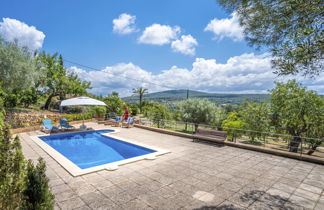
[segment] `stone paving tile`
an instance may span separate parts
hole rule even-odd
[[[124,192],[125,190],[117,186],[113,186],[103,189],[102,189],[99,191],[107,197],[110,198],[116,195],[117,194]]]
[[[138,199],[133,199],[135,200],[132,200],[122,205],[121,206],[122,209],[127,210],[131,210],[129,209],[136,210],[153,210],[153,208],[152,208],[142,201]]]
[[[231,210],[241,210],[246,209],[238,205],[228,201],[224,201],[224,202],[218,205],[217,207],[218,209],[222,209],[226,210],[224,209],[228,210],[226,209]]]
[[[54,193],[55,199],[56,201],[60,202],[73,198],[77,197],[77,196],[74,191],[69,189],[69,190],[55,194]]]
[[[316,205],[315,210],[323,210],[324,208],[324,196],[322,196],[318,201]]]
[[[272,187],[283,191],[291,194],[292,193],[297,189],[294,187],[292,187],[289,185],[278,182],[276,183],[272,186]]]
[[[244,194],[238,193],[233,194],[235,195],[230,196],[227,200],[240,206],[245,208],[249,207],[252,203],[256,201],[256,200],[257,199],[252,196],[247,196]]]
[[[317,180],[309,179],[306,178],[303,182],[303,183],[317,187],[324,189],[324,182],[322,181]]]
[[[294,193],[294,195],[295,195],[305,198],[309,200],[311,200],[315,202],[318,200],[319,196],[318,194],[312,193],[312,192],[301,189],[297,189]]]
[[[85,194],[96,191],[96,189],[90,185],[86,184],[85,185],[81,185],[73,190],[77,193],[75,194],[78,194],[80,196],[84,194]]]
[[[302,197],[296,195],[292,195],[289,199],[290,202],[296,205],[301,206],[307,209],[312,209],[314,208],[316,203],[315,202]]]
[[[122,192],[114,194],[110,197],[109,198],[114,201],[117,205],[123,205],[132,200],[136,198],[135,196],[125,191]]]
[[[104,170],[76,177],[72,176],[29,138],[42,132],[31,132],[23,134],[19,134],[22,140],[22,148],[26,158],[36,160],[39,156],[43,157],[47,164],[47,174],[50,180],[50,187],[55,195],[56,209],[189,209],[203,209],[207,207],[222,209],[226,208],[239,209],[318,209],[324,209],[324,166],[242,149],[229,147],[219,147],[212,144],[200,143],[194,143],[189,139],[161,134],[136,128],[128,129],[120,128],[121,132],[114,135],[142,142],[146,144],[171,150],[171,153],[161,156],[154,160],[144,160],[122,166],[117,171],[108,171]],[[89,122],[88,126],[98,129],[104,129],[108,127]]]
[[[174,196],[179,192],[174,189],[168,186],[165,186],[161,188],[157,191],[155,192],[159,195],[165,198],[169,198]]]
[[[76,210],[90,210],[92,209],[88,206],[84,206],[80,207],[75,209]]]
[[[59,202],[59,207],[63,210],[69,210],[74,209],[85,206],[87,205],[78,197],[75,197],[77,198],[73,198],[62,202]]]
[[[62,192],[70,190],[70,187],[67,185],[63,183],[63,184],[55,186],[51,188],[51,192],[54,194],[62,193]]]

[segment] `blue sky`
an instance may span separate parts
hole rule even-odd
[[[265,92],[272,87],[274,80],[284,80],[288,78],[278,78],[271,73],[270,55],[262,51],[257,51],[247,45],[242,36],[235,14],[228,13],[213,0],[196,1],[192,0],[159,0],[151,1],[147,0],[93,1],[60,1],[38,0],[24,1],[13,0],[1,2],[0,10],[0,35],[9,40],[16,38],[33,49],[42,50],[51,53],[58,52],[62,54],[64,59],[75,61],[101,70],[93,71],[66,63],[70,70],[79,74],[81,78],[92,82],[94,93],[107,94],[112,91],[118,91],[127,96],[133,87],[144,86],[154,91],[164,90],[163,86],[170,86],[180,88],[187,88],[212,92]],[[324,81],[314,81],[301,78],[301,81],[313,89],[324,92]],[[132,81],[123,78],[123,75],[137,80]],[[157,83],[161,86],[153,85],[147,82]]]

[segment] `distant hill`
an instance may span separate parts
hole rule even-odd
[[[266,102],[270,99],[268,94],[236,94],[214,93],[209,93],[197,91],[189,91],[189,98],[206,98],[213,102],[217,104],[226,104],[239,105],[243,104],[247,100],[253,102]],[[169,103],[170,102],[175,102],[185,100],[187,96],[187,90],[170,90],[166,91],[158,92],[146,94],[144,96],[144,100]],[[130,96],[122,98],[127,102],[130,103],[138,103],[138,96]]]

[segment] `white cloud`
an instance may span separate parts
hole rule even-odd
[[[208,31],[212,32],[215,36],[215,39],[221,40],[225,37],[231,38],[235,41],[239,41],[243,40],[244,36],[243,32],[243,28],[240,25],[238,16],[235,12],[231,14],[231,18],[219,19],[214,18],[216,19],[211,20],[205,28],[204,31]]]
[[[195,46],[199,45],[198,44],[197,40],[190,35],[182,35],[180,39],[176,40],[171,43],[171,47],[174,51],[182,53],[188,55],[195,55]]]
[[[132,95],[132,88],[142,86],[148,88],[150,92],[166,90],[174,87],[174,89],[185,89],[198,90],[210,92],[252,93],[267,93],[268,90],[274,87],[273,81],[286,81],[288,77],[282,77],[278,78],[273,72],[270,61],[271,57],[267,54],[256,55],[252,53],[250,54],[244,54],[230,58],[226,63],[219,63],[214,59],[196,58],[192,65],[192,69],[180,68],[174,65],[169,69],[161,71],[159,74],[154,74],[137,66],[132,63],[122,63],[111,66],[99,71],[86,71],[72,66],[69,70],[75,72],[83,79],[91,82],[94,88],[90,91],[94,93],[106,95],[114,91],[118,91],[121,96]],[[317,90],[320,94],[324,94],[324,80],[320,78],[316,80],[306,80],[302,78],[298,80],[311,89]]]
[[[138,39],[139,43],[149,44],[156,45],[160,45],[169,44],[172,40],[176,39],[178,35],[180,32],[180,27],[176,26],[172,27],[167,25],[153,24],[153,25],[146,27],[142,34]]]
[[[133,16],[129,14],[125,13],[121,14],[120,14],[118,18],[114,19],[113,20],[113,30],[115,33],[122,34],[129,34],[137,31],[136,27],[134,26],[136,18],[136,16]]]
[[[18,20],[9,18],[3,18],[3,22],[0,22],[0,34],[4,39],[4,40],[12,42],[16,39],[18,42],[19,46],[26,46],[32,51],[36,50],[42,47],[44,38],[45,38],[45,34],[41,31],[37,30],[34,26],[29,26],[26,24]]]

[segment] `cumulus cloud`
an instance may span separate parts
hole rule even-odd
[[[211,20],[205,28],[204,31],[208,31],[212,32],[215,36],[215,40],[216,39],[220,40],[226,37],[233,39],[235,41],[239,41],[243,40],[244,36],[243,32],[243,28],[240,25],[238,16],[235,12],[231,14],[231,18],[219,19],[214,18],[216,19]]]
[[[198,44],[197,40],[193,37],[190,35],[182,35],[180,39],[176,40],[171,43],[171,47],[174,51],[182,53],[188,55],[195,55],[195,48]]]
[[[44,38],[45,38],[45,34],[41,31],[37,30],[34,26],[30,26],[18,20],[9,18],[4,18],[1,20],[3,20],[0,24],[0,34],[4,39],[4,40],[12,42],[12,41],[17,40],[18,40],[18,45],[21,46],[26,46],[32,51],[36,50],[42,47]]]
[[[86,71],[73,66],[69,70],[75,72],[83,79],[91,82],[93,87],[92,93],[107,95],[113,91],[118,91],[121,96],[131,95],[133,87],[146,87],[152,92],[170,89],[185,89],[198,90],[210,92],[245,93],[267,93],[268,90],[274,87],[273,81],[285,81],[289,78],[279,78],[272,73],[271,64],[271,57],[267,54],[256,55],[252,53],[233,57],[228,59],[226,63],[219,63],[214,59],[196,58],[192,65],[191,69],[177,67],[173,66],[169,69],[161,71],[159,74],[154,74],[132,63],[121,63],[107,67],[100,71]],[[300,82],[312,89],[316,90],[320,93],[324,94],[324,79],[320,78],[316,80],[310,80],[300,79]]]
[[[121,14],[120,14],[118,18],[114,19],[113,20],[113,30],[115,33],[122,34],[129,34],[137,31],[137,30],[134,24],[135,24],[136,16],[132,16],[132,15],[125,13]]]
[[[139,37],[138,42],[140,43],[156,45],[160,45],[169,44],[172,40],[176,39],[181,30],[180,31],[180,27],[176,26],[172,27],[167,25],[153,24],[153,25],[146,27],[141,36]]]

